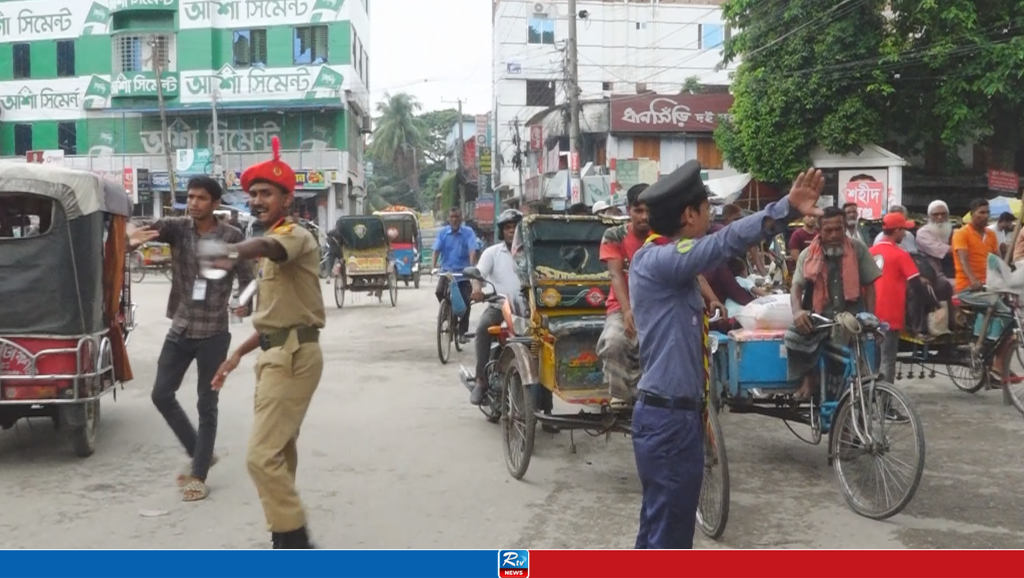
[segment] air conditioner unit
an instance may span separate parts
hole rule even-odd
[[[364,116],[362,120],[362,127],[361,132],[366,133],[372,133],[373,131],[372,122],[372,118],[368,116]]]
[[[548,4],[540,3],[539,2],[534,4],[533,10],[534,14],[544,15],[548,14],[550,10],[550,6]]]

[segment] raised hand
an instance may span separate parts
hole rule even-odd
[[[821,208],[817,207],[817,203],[823,190],[825,181],[820,169],[811,168],[799,174],[795,180],[788,196],[790,206],[797,211],[806,216],[820,216],[824,213]]]
[[[128,234],[131,247],[136,248],[159,237],[160,232],[149,227],[135,227],[129,226]]]

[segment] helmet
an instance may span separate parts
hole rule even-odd
[[[508,223],[517,223],[523,219],[523,215],[520,211],[513,209],[507,209],[501,213],[498,219],[498,226],[501,227]]]

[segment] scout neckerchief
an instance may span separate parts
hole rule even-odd
[[[711,365],[709,317],[705,311],[702,317],[703,322],[702,331],[702,356],[704,368],[704,405],[702,413],[706,431],[710,435],[709,423],[708,406],[711,395],[711,380],[710,371]],[[659,234],[653,233],[645,240],[645,245],[650,243],[661,246],[670,244],[672,240]],[[686,254],[692,247],[694,240],[684,238],[675,243],[679,254]]]

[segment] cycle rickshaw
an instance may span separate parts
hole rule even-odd
[[[421,274],[420,263],[421,241],[419,226],[418,215],[410,211],[385,211],[374,212],[384,220],[387,235],[394,254],[398,279],[404,282],[407,288],[411,281],[415,288],[419,289]]]
[[[342,258],[334,265],[333,278],[335,300],[338,308],[343,308],[346,291],[368,291],[382,302],[384,289],[388,291],[392,308],[396,306],[398,292],[396,266],[390,244],[386,234],[384,221],[378,216],[344,216],[338,219],[336,227],[340,237]]]
[[[26,236],[14,237],[0,224],[0,352],[0,428],[7,430],[22,418],[47,417],[69,433],[74,453],[83,458],[95,453],[101,398],[132,377],[126,344],[135,326],[135,308],[131,301],[127,225],[133,206],[122,186],[88,172],[37,164],[0,163],[0,222],[11,216],[29,215],[39,220],[38,229]]]

